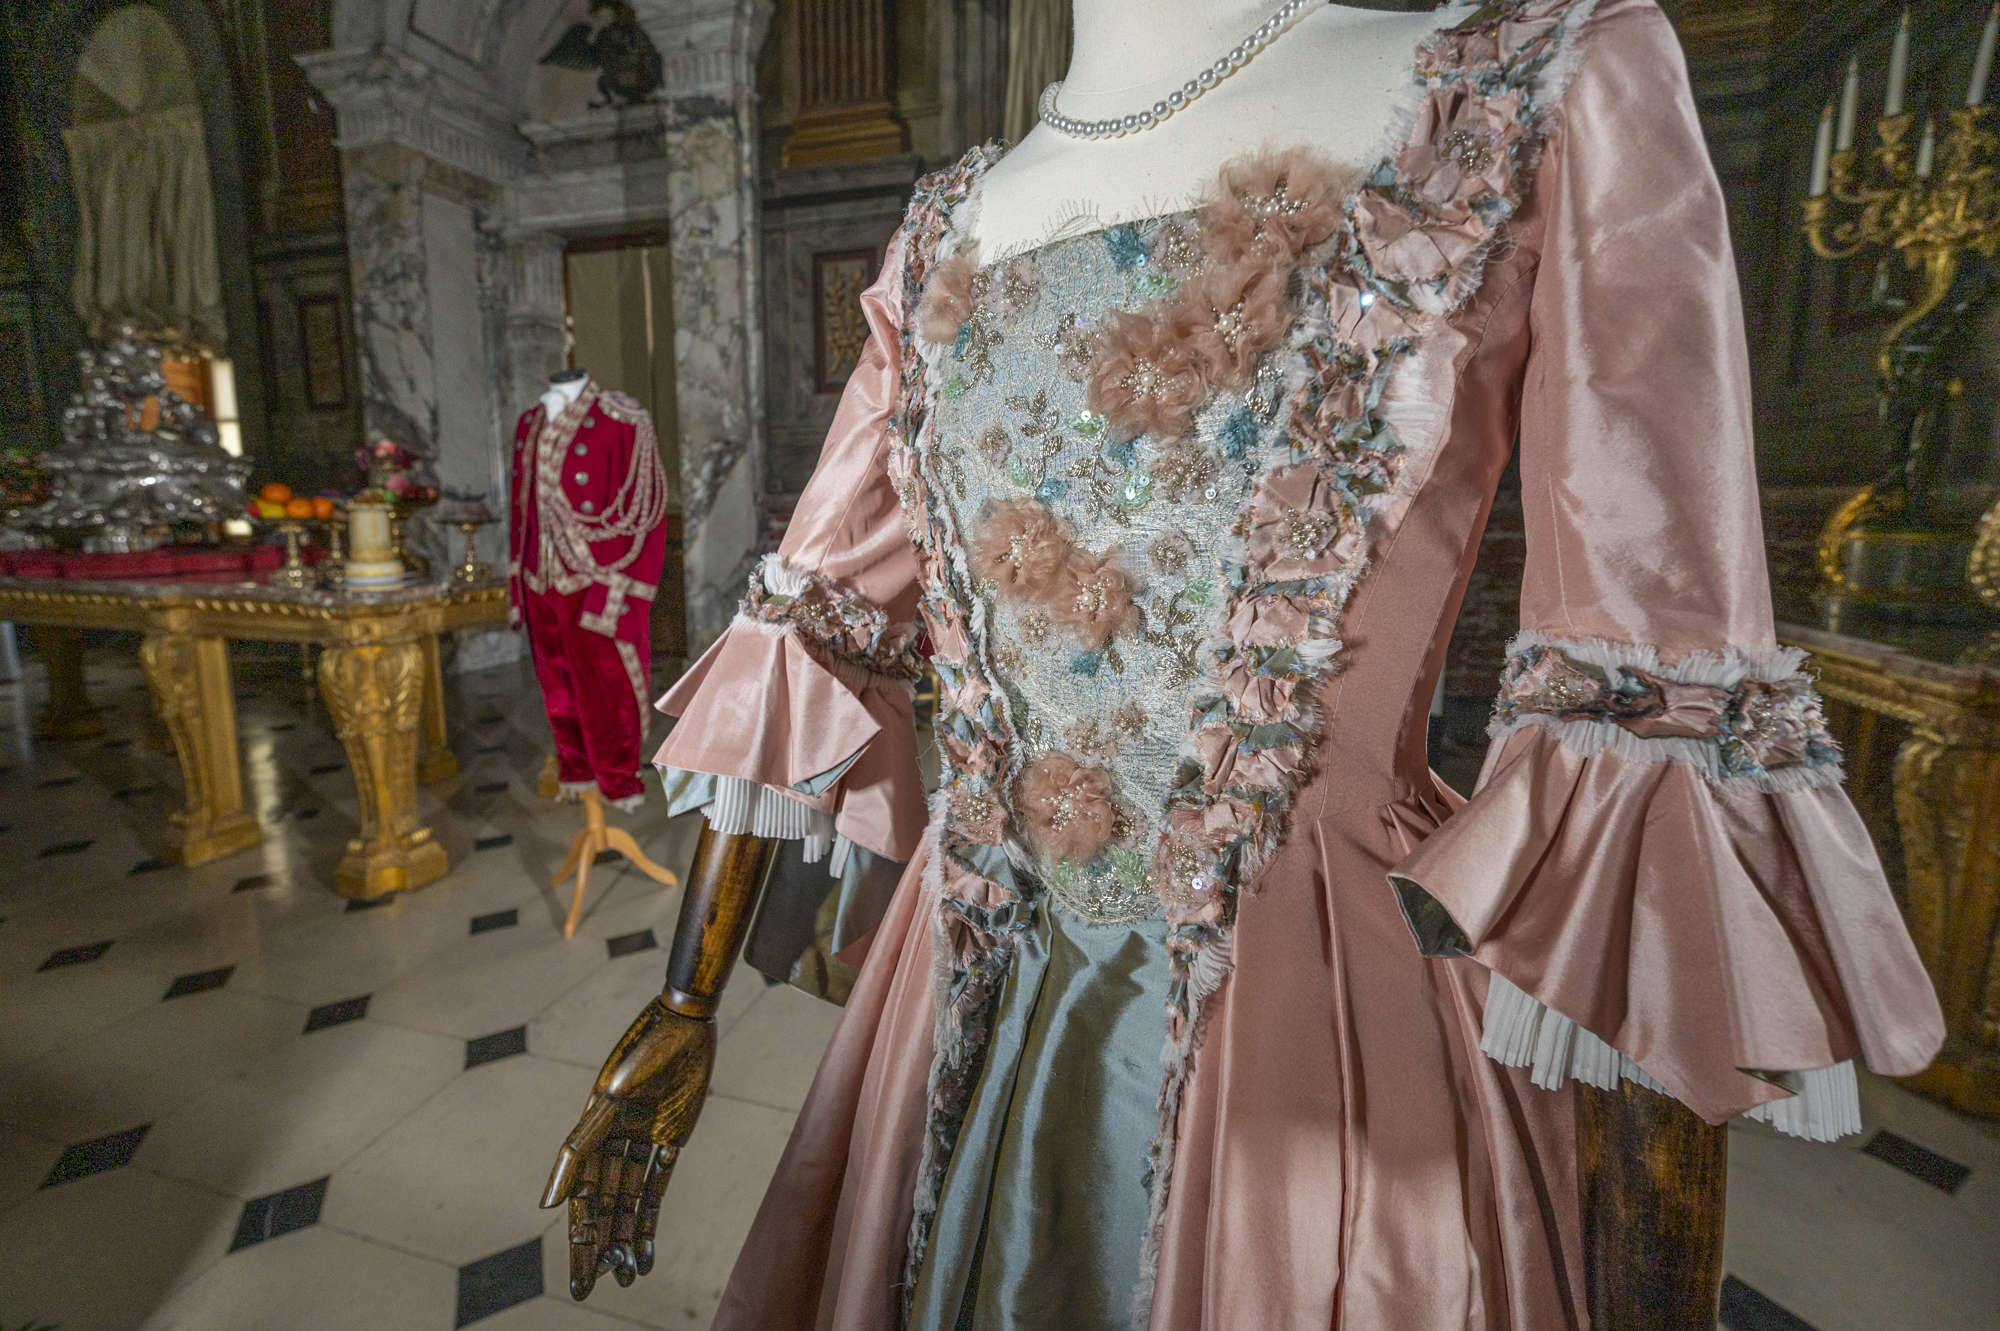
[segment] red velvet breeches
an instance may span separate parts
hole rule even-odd
[[[641,635],[638,642],[625,642],[579,626],[585,592],[569,594],[525,593],[523,609],[534,665],[555,744],[560,780],[569,786],[595,782],[607,801],[641,794],[642,703],[649,662],[649,645]],[[629,609],[644,622],[644,605]]]

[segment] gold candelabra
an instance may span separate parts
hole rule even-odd
[[[1964,106],[1946,114],[1942,136],[1936,118],[1919,116],[1905,107],[1911,20],[1906,11],[1895,36],[1883,116],[1876,121],[1877,145],[1863,152],[1854,145],[1860,77],[1859,59],[1850,62],[1838,114],[1830,103],[1820,118],[1803,229],[1815,253],[1839,261],[1872,250],[1900,256],[1921,281],[1908,300],[1888,300],[1886,270],[1877,277],[1876,300],[1897,312],[1877,347],[1879,444],[1899,460],[1896,469],[1838,505],[1823,528],[1818,553],[1829,615],[1838,615],[1843,601],[1904,610],[1965,606],[1973,534],[1932,509],[1930,482],[1945,408],[1963,389],[1945,372],[1991,284],[1984,270],[1966,263],[1972,253],[1991,259],[2000,248],[2000,141],[1983,100],[2000,34],[2000,4],[1988,16]]]

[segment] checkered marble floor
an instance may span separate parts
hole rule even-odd
[[[329,874],[358,813],[343,754],[292,652],[239,655],[237,679],[248,791],[268,834],[262,847],[186,871],[154,860],[157,830],[182,789],[176,761],[147,720],[147,692],[128,651],[94,649],[89,680],[108,722],[104,738],[50,746],[31,739],[43,688],[39,661],[0,693],[0,1170],[0,1327],[428,1331],[478,1323],[484,1328],[705,1327],[833,1025],[835,1010],[741,970],[726,993],[713,1096],[666,1198],[657,1270],[627,1291],[605,1280],[584,1306],[568,1300],[562,1217],[535,1204],[552,1157],[609,1045],[659,984],[679,897],[616,863],[599,868],[578,937],[560,938],[564,902],[548,887],[578,815],[535,794],[547,737],[531,675],[516,665],[449,679],[449,716],[463,775],[422,791],[423,809],[455,865],[447,880],[363,909],[333,894]],[[1868,1132],[1839,1147],[1811,1147],[1748,1125],[1733,1132],[1725,1324],[1737,1331],[1928,1331],[2000,1327],[2000,1134],[1872,1079],[1865,1082]],[[656,860],[684,872],[697,828],[654,805],[624,821]]]

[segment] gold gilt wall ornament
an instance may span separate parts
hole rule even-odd
[[[1946,410],[1962,389],[1949,370],[1973,334],[1974,317],[1992,293],[1992,277],[1971,255],[1990,260],[2000,248],[2000,144],[1984,100],[2000,27],[2000,5],[1987,18],[1963,107],[1947,113],[1944,128],[1906,108],[1910,34],[1907,10],[1895,34],[1883,114],[1875,125],[1879,144],[1864,153],[1854,146],[1861,76],[1858,57],[1849,65],[1838,113],[1828,104],[1820,121],[1803,227],[1815,252],[1826,259],[1846,259],[1870,250],[1883,251],[1875,289],[1878,302],[1899,312],[1881,339],[1877,355],[1878,445],[1898,461],[1892,470],[1836,508],[1823,530],[1818,557],[1829,605],[1845,600],[1901,612],[1970,605],[1968,561],[1975,556],[1973,535],[1941,510],[1933,494]],[[1907,300],[1890,297],[1887,262],[1896,253],[1920,279],[1918,292]]]

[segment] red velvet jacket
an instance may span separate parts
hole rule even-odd
[[[654,427],[645,409],[630,396],[602,389],[591,379],[573,403],[550,422],[539,404],[518,418],[513,452],[509,550],[510,618],[517,624],[527,594],[585,592],[580,626],[637,645],[648,641],[648,610],[655,595],[664,555],[664,507],[643,534],[588,541],[590,569],[546,561],[540,486],[556,482],[571,510],[586,520],[603,514],[631,477],[636,483],[650,480],[663,504],[666,488]],[[636,539],[641,543],[638,553],[620,567]],[[653,477],[633,476],[635,469],[651,467]]]

